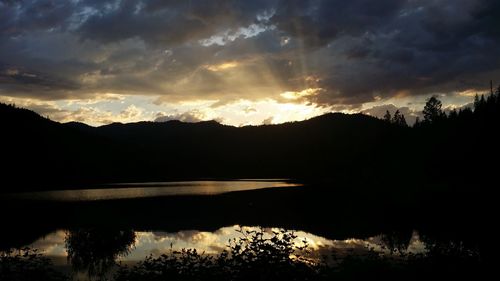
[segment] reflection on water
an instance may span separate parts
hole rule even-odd
[[[11,197],[22,199],[65,201],[88,201],[99,200],[139,198],[182,195],[213,195],[236,191],[252,190],[277,187],[286,187],[301,186],[301,184],[291,183],[283,181],[238,180],[240,181],[196,181],[174,182],[166,182],[135,184],[119,184],[113,185],[114,189],[109,187],[98,189],[60,190],[54,191],[32,192],[20,194],[12,194]]]
[[[135,242],[136,234],[131,230],[125,230],[85,229],[69,230],[65,236],[65,243],[67,254],[67,259],[71,264],[74,271],[81,272],[87,272],[89,276],[96,276],[103,280],[109,269],[113,267],[118,257],[127,255],[130,251],[132,246]]]
[[[263,268],[266,275],[270,269],[286,267],[279,274],[297,269],[306,270],[303,276],[314,276],[314,274],[335,274],[342,272],[341,276],[349,276],[352,270],[363,272],[375,265],[376,273],[380,266],[400,277],[423,269],[447,271],[451,266],[458,269],[465,265],[471,265],[470,272],[477,272],[479,257],[477,250],[466,247],[456,241],[442,241],[430,239],[424,234],[421,241],[419,234],[415,230],[411,234],[405,231],[378,235],[362,239],[355,238],[342,240],[329,239],[302,231],[288,231],[277,228],[265,228],[234,225],[218,229],[212,232],[195,230],[172,232],[139,232],[97,228],[56,231],[27,246],[36,249],[55,264],[55,268],[71,275],[67,275],[74,281],[83,280],[142,280],[142,274],[169,276],[164,274],[184,274],[192,269],[200,267],[207,271],[196,272],[201,276],[214,269],[217,277],[239,274],[246,277],[247,271],[261,268],[265,264],[271,264],[270,268]],[[129,279],[130,275],[140,279]],[[183,249],[191,249],[191,251],[180,251]]]
[[[215,254],[227,249],[228,241],[234,238],[240,238],[241,234],[238,230],[250,231],[261,229],[257,227],[251,227],[235,225],[221,228],[213,232],[192,230],[175,232],[139,232],[131,233],[120,231],[112,234],[96,233],[85,231],[72,232],[63,230],[57,231],[39,239],[30,246],[38,249],[46,256],[52,258],[56,263],[67,260],[68,254],[68,241],[73,240],[73,248],[80,248],[86,250],[76,253],[80,255],[85,255],[87,259],[103,257],[113,257],[122,262],[126,263],[139,261],[150,255],[157,256],[186,248],[195,249],[200,253]],[[384,234],[364,239],[331,240],[303,231],[294,231],[297,236],[295,243],[299,245],[306,240],[314,256],[327,251],[335,250],[337,254],[358,252],[362,253],[371,250],[390,253]],[[405,247],[405,251],[414,253],[425,252],[425,245],[419,238],[418,232],[414,232]],[[271,236],[275,228],[265,228],[264,231]],[[70,254],[74,261],[75,251],[70,250]],[[77,239],[83,240],[76,243]],[[101,249],[91,250],[96,247]],[[134,240],[130,241],[133,236]]]

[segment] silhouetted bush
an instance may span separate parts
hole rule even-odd
[[[454,248],[450,251],[447,246],[433,244],[432,249],[425,254],[421,253],[413,254],[402,248],[408,241],[402,238],[401,244],[397,243],[398,250],[388,253],[380,252],[367,248],[365,253],[352,253],[339,256],[333,251],[331,257],[323,256],[318,259],[309,258],[310,250],[305,240],[301,246],[297,246],[294,242],[297,236],[290,232],[282,230],[272,233],[272,237],[266,238],[263,229],[259,231],[242,231],[242,237],[229,241],[228,250],[216,255],[209,255],[192,250],[172,251],[157,258],[150,256],[133,267],[121,266],[116,275],[116,281],[130,281],[143,280],[147,281],[174,280],[320,280],[423,280],[435,277],[445,277],[452,278],[468,276],[479,276],[478,272],[481,268],[476,255],[471,254],[470,250],[463,248]]]
[[[68,277],[55,270],[50,260],[44,257],[35,250],[27,248],[23,248],[23,249],[0,252],[0,280],[5,281],[56,281],[69,280]]]
[[[157,258],[149,257],[135,266],[131,267],[122,266],[116,276],[116,281],[135,280],[309,280],[320,275],[321,263],[311,260],[304,256],[308,251],[307,242],[303,240],[303,245],[299,246],[295,244],[296,235],[292,232],[282,231],[273,231],[271,237],[265,237],[266,233],[262,229],[258,231],[251,231],[241,230],[242,237],[228,241],[228,249],[217,255],[209,255],[192,250],[172,251]]]

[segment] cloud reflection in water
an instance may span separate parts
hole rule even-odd
[[[238,238],[242,235],[238,230],[250,231],[261,229],[257,227],[241,226],[235,225],[218,229],[214,232],[193,230],[188,230],[176,232],[167,232],[151,231],[147,232],[141,231],[136,232],[136,239],[131,251],[128,255],[121,256],[118,260],[126,263],[139,261],[150,255],[157,256],[185,248],[196,249],[199,253],[216,254],[227,248],[228,241],[234,238]],[[305,239],[312,251],[312,256],[317,256],[334,250],[338,255],[347,254],[365,253],[371,249],[381,252],[389,252],[384,241],[384,235],[379,235],[365,239],[358,239],[354,238],[342,240],[331,240],[326,238],[302,231],[294,231],[297,236],[296,242],[299,246]],[[66,236],[66,231],[60,230],[39,239],[30,246],[38,249],[46,256],[51,258],[56,262],[64,260],[67,256],[67,252],[64,240]],[[406,250],[414,253],[425,252],[425,244],[420,240],[417,232],[414,232],[410,240]],[[276,228],[266,228],[263,230],[271,236],[273,230],[279,230]]]

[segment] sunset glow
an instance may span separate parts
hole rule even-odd
[[[5,234],[0,237],[0,280],[80,281],[85,280],[136,281],[191,280],[217,281],[300,280],[428,280],[431,275],[450,279],[489,280],[497,261],[490,233],[498,213],[493,184],[498,181],[500,110],[500,0],[81,0],[0,0],[0,211]]]
[[[344,13],[338,14],[334,3],[306,1],[301,8],[275,1],[256,4],[233,5],[225,2],[219,7],[206,7],[196,1],[177,5],[144,3],[136,6],[114,1],[100,4],[84,1],[72,1],[52,7],[56,11],[67,11],[56,17],[50,13],[50,8],[38,11],[40,21],[46,18],[47,25],[28,24],[30,6],[1,1],[0,6],[4,16],[18,14],[13,18],[1,19],[7,25],[0,28],[0,102],[15,103],[61,122],[76,121],[97,125],[119,122],[154,121],[159,116],[185,116],[184,120],[216,120],[230,125],[261,124],[273,119],[273,123],[301,120],[327,112],[370,112],[379,118],[380,106],[399,108],[417,115],[428,96],[442,94],[445,107],[458,108],[471,102],[473,94],[485,92],[485,76],[499,71],[493,64],[484,63],[498,48],[484,46],[480,51],[467,54],[482,54],[468,59],[473,64],[482,65],[481,72],[474,68],[474,75],[467,76],[468,69],[451,70],[447,79],[442,78],[438,67],[430,65],[435,54],[443,64],[453,68],[453,61],[445,61],[458,51],[460,44],[448,44],[455,47],[436,54],[417,47],[405,35],[419,30],[420,23],[430,8],[409,1],[405,4],[388,2],[384,9],[387,13],[380,22],[371,22],[373,10],[360,11],[362,23],[343,21]],[[483,7],[479,3],[463,6],[460,14],[473,15]],[[329,13],[334,14],[331,26],[320,23]],[[434,6],[440,13],[456,15],[452,10]],[[128,29],[117,22],[133,22],[136,29]],[[204,101],[195,107],[183,105],[194,101]],[[387,23],[397,26],[395,30],[386,30]],[[416,69],[434,69],[424,75]],[[386,51],[388,42],[398,42]],[[422,39],[433,35],[418,34]],[[486,38],[480,42],[494,42]]]

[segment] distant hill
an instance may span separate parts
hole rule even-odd
[[[304,121],[273,125],[236,127],[223,125],[213,121],[194,123],[185,123],[178,121],[157,122],[117,123],[96,127],[76,122],[62,124],[42,117],[31,111],[0,103],[0,124],[2,155],[2,174],[0,180],[3,190],[36,189],[60,185],[68,187],[93,183],[211,178],[291,178],[311,181],[324,180],[341,183],[351,182],[378,183],[385,181],[405,181],[438,180],[443,177],[449,179],[458,166],[448,161],[470,150],[463,141],[475,143],[483,137],[467,137],[467,130],[474,125],[460,126],[447,126],[436,131],[436,126],[415,128],[397,126],[376,118],[361,114],[330,113]],[[436,174],[437,162],[442,166]],[[486,128],[477,134],[491,131]]]

